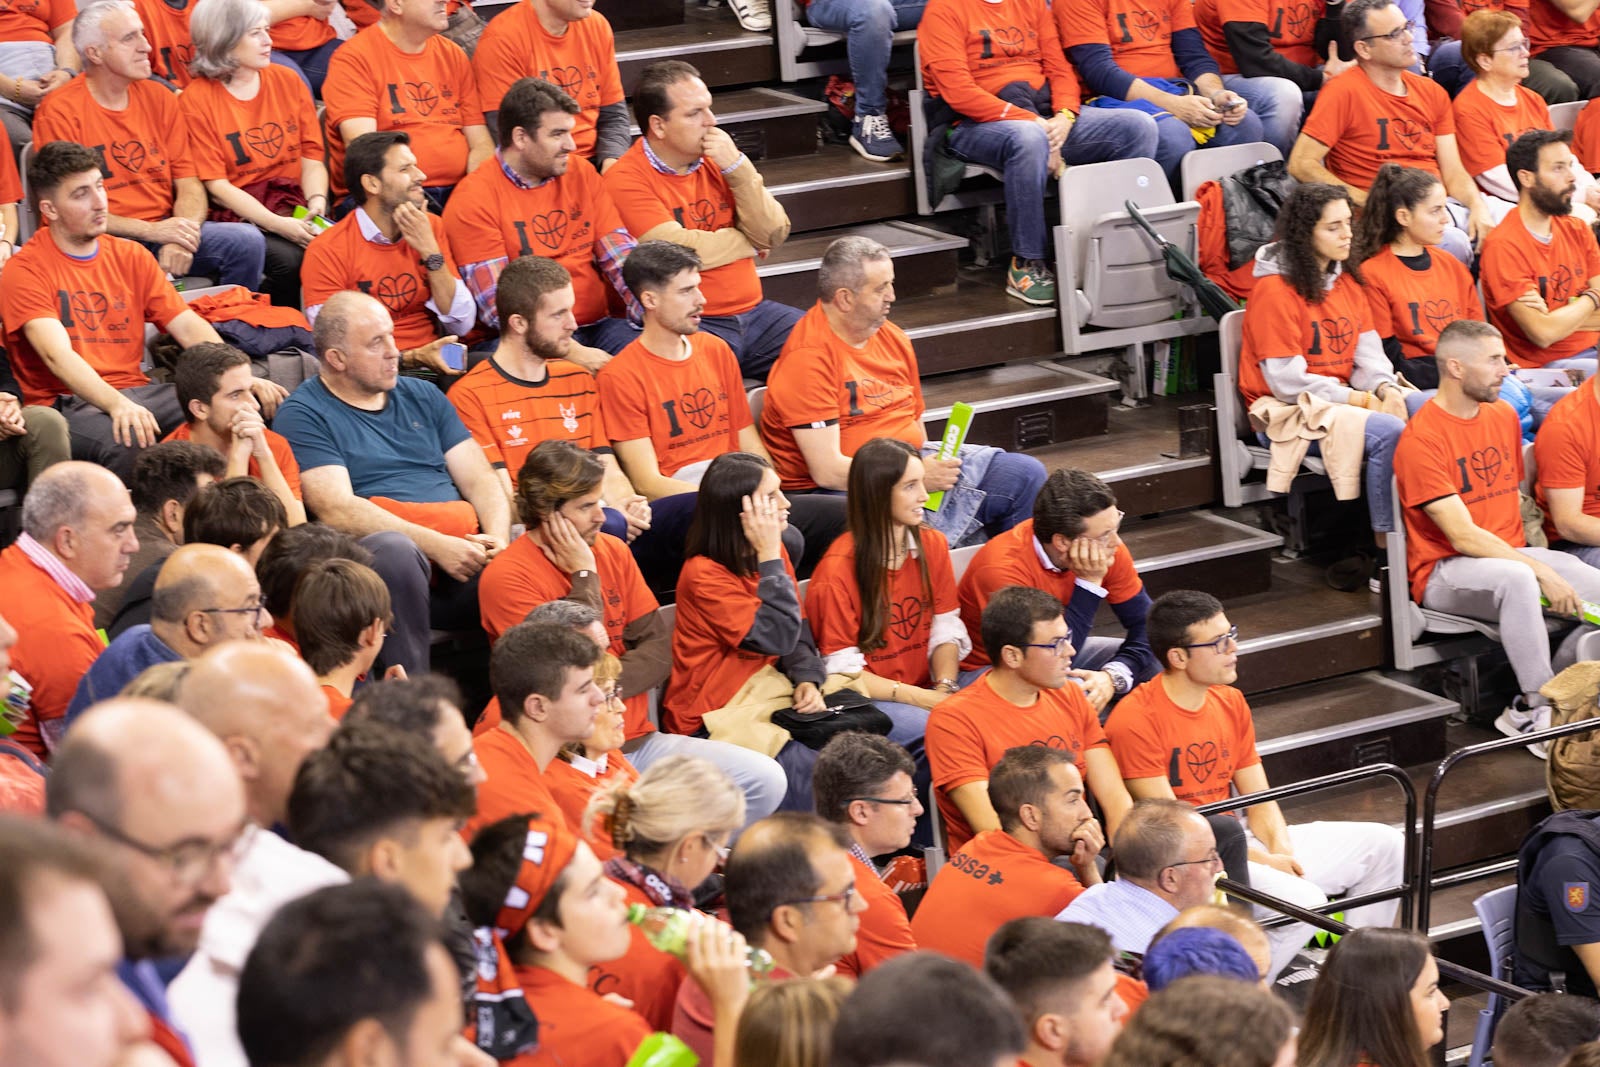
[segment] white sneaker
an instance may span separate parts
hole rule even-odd
[[[769,0],[727,0],[744,30],[755,32],[763,32],[772,29],[772,19]]]
[[[1518,737],[1550,727],[1550,708],[1546,706],[1530,709],[1523,707],[1519,697],[1497,717],[1494,723],[1495,728],[1507,737]],[[1537,758],[1548,759],[1548,742],[1536,742],[1527,746],[1527,750]]]

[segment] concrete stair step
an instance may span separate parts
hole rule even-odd
[[[896,301],[891,320],[904,329],[916,346],[919,366],[924,377],[1024,360],[1034,360],[1059,351],[1056,308],[1034,307],[1006,295],[1003,287],[989,273],[963,270],[957,284]]]
[[[1325,585],[1323,568],[1300,561],[1277,559],[1272,562],[1270,590],[1225,600],[1229,620],[1240,628],[1238,687],[1252,694],[1381,667],[1388,649],[1379,598],[1369,592],[1341,593]]]
[[[961,401],[974,407],[974,415],[966,442],[1020,451],[1082,436],[1098,435],[1105,431],[1110,396],[1119,389],[1118,383],[1084,371],[1045,361],[955,373],[924,380],[925,422],[930,438],[941,438],[953,404]]]
[[[604,14],[617,32],[674,25],[684,22],[687,10],[693,10],[681,0],[597,0],[596,8]],[[731,13],[725,9],[716,9],[720,17],[737,24]]]
[[[961,253],[969,246],[967,239],[909,221],[893,221],[804,233],[793,236],[757,265],[765,297],[800,307],[808,307],[817,300],[817,273],[825,250],[842,236],[863,236],[887,246],[894,261],[896,292],[907,296],[956,283]]]
[[[652,63],[671,58],[691,62],[711,88],[776,81],[778,75],[773,33],[745,31],[725,8],[710,9],[697,6],[688,7],[680,23],[618,31],[616,35],[616,53],[625,93],[631,98],[641,71]]]
[[[1271,584],[1273,554],[1283,545],[1283,537],[1208,511],[1203,510],[1167,514],[1147,519],[1125,521],[1120,535],[1135,559],[1147,589],[1153,598],[1175,589],[1198,589],[1220,597],[1265,592]]]
[[[813,154],[766,160],[759,165],[767,187],[788,212],[794,233],[850,226],[915,214],[913,185],[908,164],[904,161],[888,164],[868,162],[846,146],[831,145],[822,147]]]
[[[817,116],[827,109],[825,104],[782,90],[763,87],[720,90],[713,93],[713,108],[718,118],[718,123],[750,158],[757,161],[815,154],[817,146]],[[641,133],[636,123],[630,123],[631,136],[636,137]]]
[[[1406,765],[1440,761],[1446,754],[1446,719],[1458,709],[1454,702],[1371,671],[1260,694],[1251,701],[1257,736],[1257,747],[1272,783],[1285,783],[1375,762],[1389,762]]]

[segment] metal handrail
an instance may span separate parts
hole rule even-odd
[[[1434,840],[1440,787],[1446,776],[1459,764],[1482,755],[1507,749],[1527,747],[1530,743],[1543,742],[1600,728],[1600,717],[1577,721],[1515,737],[1500,738],[1463,747],[1448,755],[1435,770],[1424,795],[1421,831],[1421,863],[1416,879],[1416,928],[1426,933],[1431,916],[1431,899],[1434,888]]]

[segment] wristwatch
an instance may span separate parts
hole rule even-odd
[[[575,580],[591,578],[593,572],[587,569],[581,569],[571,574],[571,578]]]
[[[421,263],[427,271],[431,272],[443,269],[445,265],[445,258],[440,251],[422,258]]]

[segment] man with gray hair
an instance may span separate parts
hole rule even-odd
[[[73,39],[85,73],[41,100],[33,125],[36,145],[61,140],[92,146],[99,156],[109,203],[108,233],[144,244],[170,276],[197,274],[255,290],[261,285],[266,245],[261,231],[248,223],[207,223],[207,194],[197,172],[175,94],[150,79],[152,50],[137,8],[130,0],[96,0],[82,8],[73,25]],[[262,396],[269,416],[282,392]]]
[[[390,314],[378,299],[346,290],[325,301],[314,328],[321,375],[302,384],[279,411],[273,427],[289,441],[301,470],[304,501],[320,520],[358,539],[384,531],[401,533],[418,551],[388,551],[392,538],[366,545],[374,552],[374,569],[385,579],[396,615],[430,618],[437,629],[478,629],[477,578],[487,562],[507,545],[510,535],[510,502],[496,474],[443,393],[428,381],[398,375],[399,355]],[[410,647],[387,661],[402,663],[409,675],[428,670],[427,631],[421,630]]]
[[[852,455],[864,442],[881,436],[899,439],[922,449],[927,491],[946,493],[940,509],[929,513],[926,522],[946,535],[952,548],[1003,532],[1031,517],[1034,500],[1047,475],[1039,460],[986,446],[963,446],[956,458],[934,458],[938,443],[929,441],[923,422],[925,407],[916,355],[906,333],[888,320],[895,299],[893,262],[887,247],[866,237],[850,236],[835,240],[824,253],[818,275],[819,301],[796,324],[770,372],[760,432],[786,493],[845,490]]]
[[[30,702],[11,739],[44,759],[64,733],[66,710],[79,681],[105,647],[93,624],[92,605],[96,590],[117,586],[138,544],[133,528],[136,513],[127,491],[113,473],[92,463],[70,460],[47,469],[24,500],[21,536],[0,554],[0,589],[5,591],[5,612],[19,637],[11,652],[11,666],[32,689]]]

